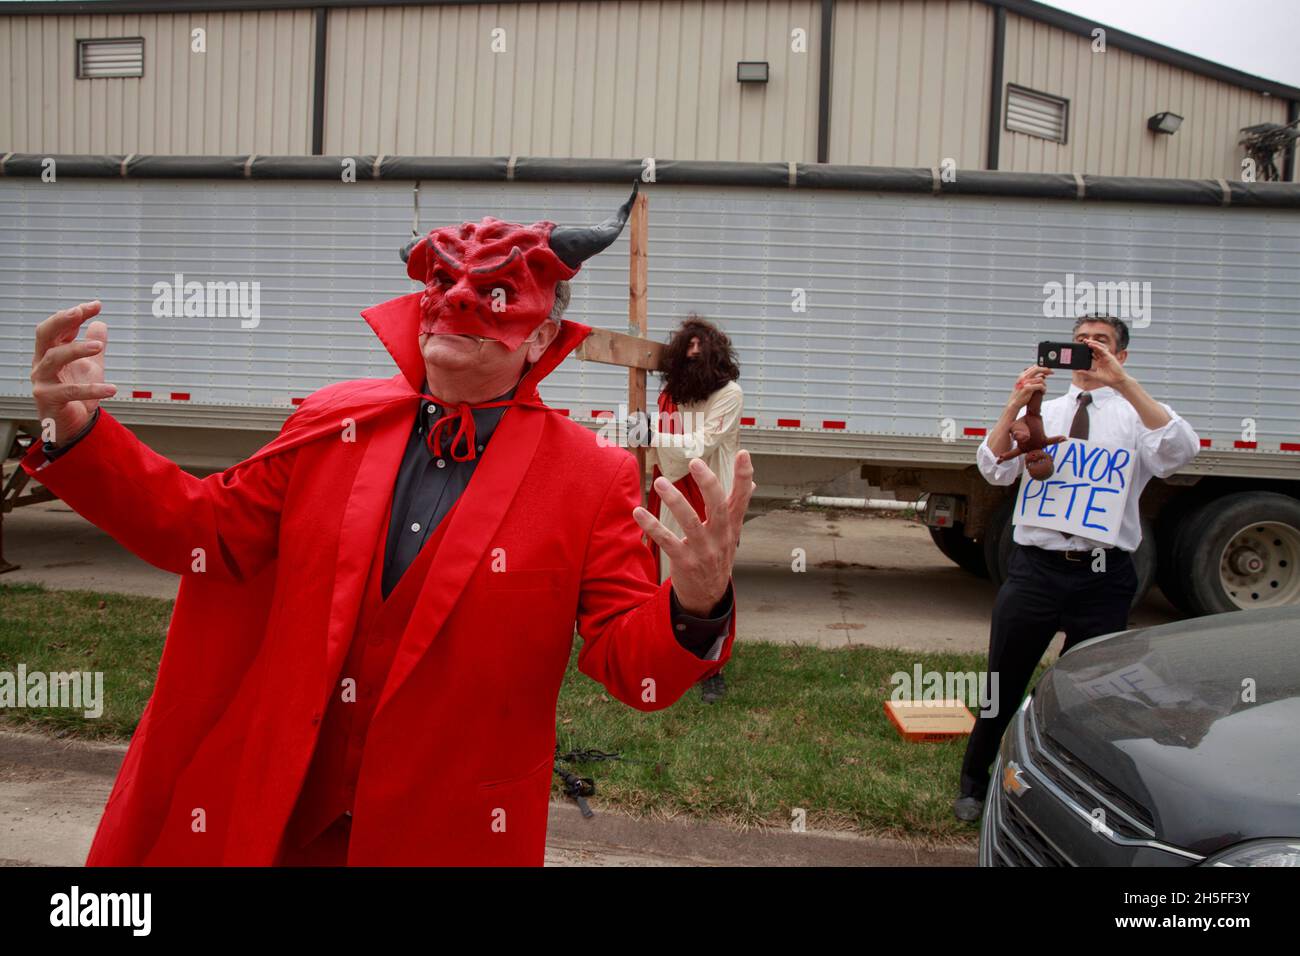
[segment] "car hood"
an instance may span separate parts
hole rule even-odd
[[[1300,608],[1284,608],[1230,613],[1121,633],[1087,642],[1066,654],[1045,674],[1034,692],[1035,714],[1043,734],[1149,813],[1158,840],[1205,855],[1249,838],[1300,836]]]

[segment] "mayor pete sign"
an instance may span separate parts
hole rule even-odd
[[[1069,439],[1043,449],[1054,461],[1054,472],[1049,478],[1041,480],[1023,475],[1013,514],[1013,523],[1054,530],[1108,545],[1114,545],[1118,535],[1134,473],[1134,455],[1132,450],[1079,439]]]

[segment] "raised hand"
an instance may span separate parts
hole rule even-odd
[[[1046,390],[1046,378],[1053,374],[1052,370],[1042,366],[1035,365],[1024,370],[1020,375],[1013,389],[1008,402],[1008,407],[1018,410],[1026,406],[1035,393],[1042,395]]]
[[[633,510],[634,520],[660,547],[671,563],[673,588],[683,612],[706,617],[726,593],[733,567],[740,531],[749,502],[757,486],[753,481],[753,467],[749,453],[742,449],[736,457],[731,494],[724,498],[721,483],[700,458],[690,460],[690,473],[699,487],[706,504],[706,517],[702,522],[687,499],[664,477],[657,478],[654,486],[664,505],[671,511],[685,535],[683,539],[670,532],[646,508],[638,507]]]
[[[1090,339],[1084,342],[1092,352],[1092,368],[1088,370],[1079,370],[1077,374],[1087,385],[1117,387],[1125,383],[1129,377],[1122,364],[1104,343]]]
[[[52,443],[56,446],[77,434],[89,420],[100,400],[116,394],[116,386],[104,383],[104,354],[107,342],[107,324],[101,321],[93,321],[87,328],[85,338],[77,342],[78,331],[83,322],[99,314],[102,304],[96,300],[54,313],[38,324],[31,372],[32,392],[40,422],[53,421]]]

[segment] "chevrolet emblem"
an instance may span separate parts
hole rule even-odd
[[[1003,769],[1002,778],[1002,787],[1005,792],[1020,797],[1023,793],[1032,788],[1022,776],[1023,771],[1015,761],[1009,761]]]

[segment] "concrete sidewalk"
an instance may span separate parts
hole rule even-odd
[[[869,839],[847,834],[772,830],[737,831],[716,825],[674,820],[641,820],[595,805],[596,817],[584,820],[576,805],[564,800],[551,802],[546,858],[546,866],[970,866],[976,861],[974,848],[925,848],[891,840]],[[126,749],[125,745],[63,740],[36,734],[0,731],[0,865],[82,865],[113,781]]]

